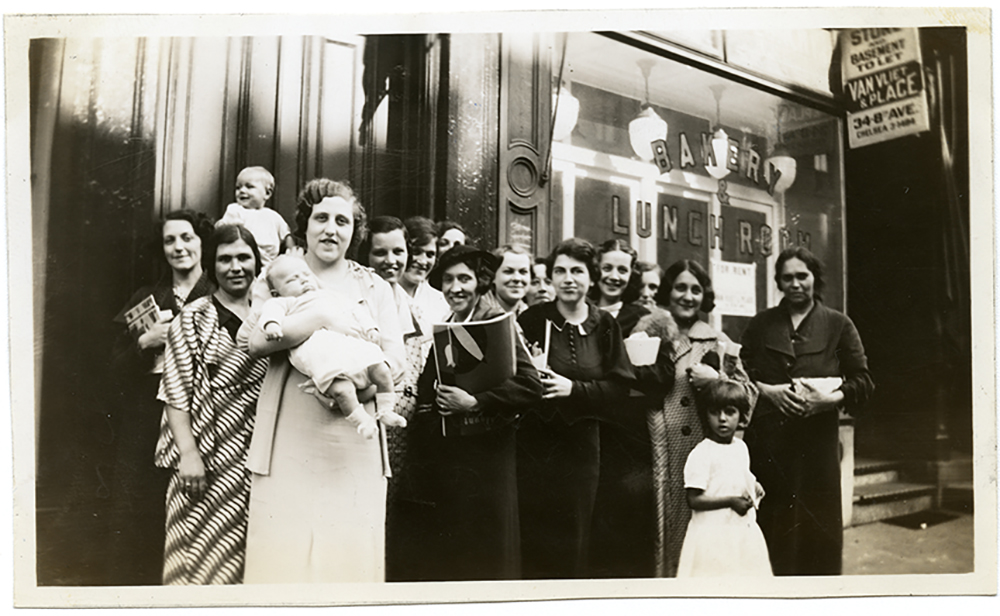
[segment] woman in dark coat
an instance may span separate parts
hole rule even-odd
[[[115,343],[111,369],[114,384],[113,424],[115,431],[115,463],[112,487],[112,501],[109,581],[115,585],[159,585],[162,580],[164,556],[165,518],[164,506],[170,473],[155,466],[154,459],[164,406],[157,398],[161,374],[164,348],[170,323],[184,305],[211,293],[214,287],[202,270],[202,248],[207,245],[213,231],[212,221],[206,216],[193,210],[180,210],[168,213],[158,227],[156,252],[169,267],[156,284],[139,288],[113,320],[121,326],[119,336]],[[124,314],[151,295],[164,317],[142,334],[129,328]]]
[[[538,364],[548,365],[541,373],[546,393],[537,413],[524,416],[518,434],[518,475],[521,512],[524,577],[532,580],[589,577],[589,554],[594,506],[597,494],[600,463],[599,419],[610,418],[625,402],[634,375],[623,345],[620,329],[613,316],[585,299],[588,291],[598,276],[597,252],[589,242],[574,238],[561,242],[547,260],[558,299],[526,309],[518,321]]]
[[[861,340],[849,317],[822,304],[819,294],[824,286],[822,263],[805,248],[795,247],[784,250],[777,259],[775,279],[784,296],[780,304],[753,317],[743,335],[741,356],[750,377],[761,390],[754,417],[744,436],[751,454],[751,469],[766,491],[757,518],[766,539],[775,575],[837,575],[841,574],[843,541],[838,440],[838,408],[852,412],[865,403],[874,389]],[[818,377],[833,377],[833,383],[808,380]]]
[[[406,481],[412,481],[411,491],[422,504],[406,522],[406,531],[414,539],[403,544],[417,546],[419,558],[405,561],[421,563],[419,569],[402,573],[401,578],[411,581],[488,580],[516,579],[520,578],[520,545],[514,421],[523,408],[535,405],[541,398],[542,386],[524,346],[515,338],[516,373],[497,387],[473,395],[456,386],[437,382],[437,363],[433,348],[418,384],[418,408],[407,429],[409,433]],[[458,322],[487,320],[505,313],[488,295],[497,259],[485,251],[457,244],[442,257],[440,265],[431,275],[433,284],[441,288],[452,312],[447,321]]]
[[[663,344],[658,362],[653,365],[635,368],[638,381],[626,400],[600,422],[600,477],[595,506],[590,561],[590,576],[595,577],[636,578],[653,576],[655,572],[656,512],[653,488],[652,451],[646,417],[647,410],[661,403],[666,390],[673,384],[674,366],[670,356],[670,346]],[[615,317],[624,339],[629,336],[641,318],[651,311],[638,303],[641,277],[638,270],[638,254],[625,240],[611,239],[598,246],[598,280],[591,290],[590,296],[600,308]],[[648,397],[638,390],[648,388],[653,395]],[[656,396],[656,389],[664,390]]]

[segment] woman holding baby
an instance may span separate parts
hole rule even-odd
[[[319,310],[286,316],[282,323],[282,337],[270,340],[253,312],[240,332],[241,341],[253,356],[268,356],[270,360],[257,408],[257,418],[247,464],[252,472],[245,583],[384,582],[385,467],[380,438],[364,438],[331,399],[308,390],[307,377],[291,367],[286,352],[305,341],[315,330],[334,326],[338,315]],[[373,272],[349,259],[366,233],[366,215],[351,189],[346,184],[326,179],[311,180],[300,193],[294,235],[306,245],[304,259],[322,289],[365,311],[378,326],[377,338],[395,382],[399,384],[404,368],[404,351],[397,308],[389,284]],[[374,386],[356,393],[368,413],[373,413]]]

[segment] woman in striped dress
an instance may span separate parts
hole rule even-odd
[[[213,295],[189,303],[171,325],[168,335],[159,398],[166,406],[156,457],[157,466],[175,469],[167,488],[166,511],[166,538],[163,575],[163,584],[238,584],[243,578],[250,476],[244,466],[251,433],[255,406],[268,360],[251,358],[236,346],[235,335],[249,311],[249,288],[260,267],[260,255],[252,235],[240,225],[224,225],[215,230],[204,259],[209,276],[219,287]]]

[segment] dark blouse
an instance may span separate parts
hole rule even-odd
[[[545,340],[546,321],[551,322],[548,364],[551,370],[573,381],[570,397],[543,401],[538,410],[543,420],[550,421],[557,412],[569,425],[583,418],[608,419],[618,405],[613,404],[626,398],[634,379],[634,372],[624,347],[620,328],[614,317],[588,301],[588,317],[578,325],[568,323],[558,310],[556,300],[531,307],[522,314],[519,321],[529,347],[541,349]]]
[[[243,322],[238,316],[226,307],[213,295],[212,302],[218,314],[218,323],[230,336],[235,343],[237,334]]]
[[[640,319],[651,312],[648,309],[638,304],[632,303],[623,305],[617,314],[616,319],[621,329],[623,339],[630,335]]]
[[[177,305],[170,278],[166,277],[154,285],[144,286],[137,290],[112,321],[122,326],[118,338],[115,342],[112,359],[113,371],[130,374],[147,373],[153,366],[156,355],[162,352],[162,348],[152,348],[141,351],[138,346],[136,336],[128,330],[125,313],[151,294],[161,310],[170,310],[176,317],[182,306]],[[214,286],[204,273],[190,291],[186,300],[189,303],[213,292]]]
[[[842,377],[844,382],[839,388],[844,394],[844,404],[847,412],[854,412],[867,401],[874,389],[861,339],[852,321],[842,313],[827,307],[818,300],[796,330],[792,325],[790,314],[784,301],[777,306],[756,315],[749,323],[742,337],[741,359],[752,381],[770,384],[788,383],[799,377]],[[754,416],[762,417],[778,410],[763,397],[759,397]]]

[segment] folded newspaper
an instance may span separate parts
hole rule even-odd
[[[433,350],[436,361],[438,383],[456,386],[473,395],[499,386],[516,373],[516,351],[517,337],[514,313],[506,313],[495,318],[483,321],[438,323],[433,325]],[[457,414],[441,418],[444,435],[470,434],[488,431],[496,417],[476,414]]]
[[[483,392],[499,385],[514,375],[516,370],[516,334],[514,313],[506,313],[495,318],[483,321],[437,323],[433,325],[433,344],[437,367],[438,381],[443,384],[456,385],[471,394]]]
[[[125,317],[129,330],[136,335],[141,335],[151,328],[155,324],[164,318],[169,318],[173,314],[168,310],[160,310],[153,296],[149,295],[125,313]]]

